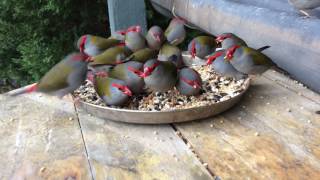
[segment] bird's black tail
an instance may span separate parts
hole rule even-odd
[[[265,46],[264,46],[257,49],[260,53],[261,52],[265,50],[266,49],[270,48],[272,46],[267,46],[269,45]]]

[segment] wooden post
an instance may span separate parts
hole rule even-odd
[[[128,27],[134,25],[140,25],[142,29],[142,33],[146,33],[147,28],[146,15],[146,8],[144,0],[107,0],[108,4],[109,18],[111,31],[112,35],[115,31],[127,28]]]

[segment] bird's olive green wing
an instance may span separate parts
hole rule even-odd
[[[114,65],[116,63],[117,57],[120,53],[124,53],[124,47],[112,47],[103,52],[103,53],[93,57],[93,62],[90,63],[90,65],[98,65],[107,64]]]
[[[246,51],[251,55],[253,60],[256,65],[273,66],[274,64],[270,58],[262,53],[254,49],[248,48],[246,48]]]
[[[92,36],[92,41],[96,46],[97,48],[98,46],[99,50],[104,50],[117,45],[120,43],[120,40],[114,39],[108,39],[95,36],[93,38]]]
[[[104,96],[108,96],[112,95],[110,93],[110,87],[109,89],[110,83],[111,83],[110,78],[106,77],[96,77],[96,89],[97,93],[100,97]]]
[[[43,76],[40,80],[38,84],[38,89],[43,92],[50,92],[65,88],[68,86],[68,82],[67,81],[69,76],[73,70],[71,66],[66,65],[66,61],[62,61],[57,64]]]
[[[110,77],[118,79],[123,80],[126,78],[126,64],[119,64],[110,71],[109,74]]]
[[[200,36],[199,38],[199,42],[202,44],[209,45],[211,47],[216,47],[217,44],[216,43],[215,38],[208,36]]]

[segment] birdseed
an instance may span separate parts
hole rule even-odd
[[[246,79],[242,79],[237,81],[231,78],[222,77],[218,75],[214,72],[210,66],[192,66],[200,75],[203,81],[202,85],[202,89],[200,94],[196,96],[186,96],[179,93],[177,89],[170,90],[166,92],[152,92],[148,89],[143,93],[138,95],[134,95],[129,102],[129,103],[122,107],[116,106],[109,106],[107,107],[115,108],[136,110],[149,111],[161,111],[181,109],[197,107],[202,106],[206,106],[210,105],[230,99],[240,94],[245,88],[246,82],[245,84]],[[75,96],[80,98],[82,101],[96,105],[103,106],[107,106],[103,101],[96,93],[94,89],[93,84],[89,81],[87,81],[74,92]]]

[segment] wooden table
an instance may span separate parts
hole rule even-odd
[[[0,96],[0,161],[0,179],[98,179],[112,179],[117,180],[136,179],[193,179],[197,180],[218,178],[223,179],[320,179],[320,96],[277,72],[271,70],[255,80],[240,104],[228,111],[218,116],[204,120],[178,124],[160,125],[138,125],[112,122],[96,118],[75,107],[71,99],[60,100],[56,98],[38,94],[31,94],[15,98]]]

